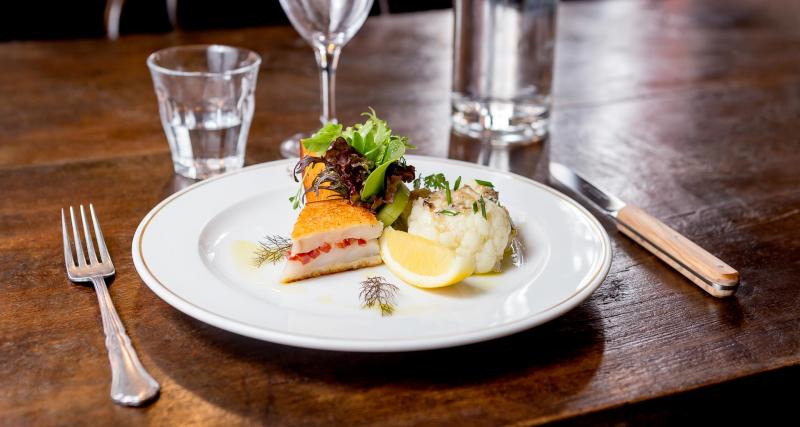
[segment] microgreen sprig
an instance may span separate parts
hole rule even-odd
[[[294,196],[289,197],[289,200],[292,204],[293,209],[297,209],[302,205],[304,197],[303,198],[304,193],[304,189],[302,181],[299,187]]]

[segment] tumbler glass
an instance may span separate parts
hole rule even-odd
[[[253,51],[239,48],[219,45],[193,45],[167,48],[151,54],[147,61],[152,77],[159,105],[161,119],[171,151],[174,169],[177,174],[194,179],[203,179],[223,172],[242,168],[247,138],[255,107],[254,92],[261,58]]]
[[[551,99],[557,0],[455,0],[454,64],[452,106],[453,129],[456,133],[491,141],[494,145],[538,141],[547,135]]]

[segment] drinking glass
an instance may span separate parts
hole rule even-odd
[[[547,135],[549,118],[554,51],[557,0],[455,0],[454,66],[452,102],[453,128],[458,133],[490,141],[494,144],[508,144],[541,140]]]
[[[158,101],[161,120],[170,147],[175,173],[193,179],[203,179],[223,172],[241,168],[244,162],[245,147],[255,105],[254,93],[261,59],[256,53],[245,49],[220,45],[193,45],[167,48],[151,54],[147,61],[152,77]]]
[[[280,4],[297,32],[313,47],[319,68],[321,87],[321,123],[337,122],[335,115],[335,75],[341,48],[351,39],[364,23],[373,4],[373,0],[280,0]],[[298,157],[300,139],[309,135],[297,134],[282,142],[280,150],[283,157]]]

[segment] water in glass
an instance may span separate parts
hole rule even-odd
[[[453,127],[456,132],[478,138],[489,139],[494,143],[515,143],[541,140],[547,133],[551,95],[556,10],[557,0],[455,0],[456,21],[455,30],[453,93]]]
[[[148,60],[158,101],[162,123],[171,149],[175,173],[194,179],[201,179],[230,170],[242,168],[247,138],[255,107],[254,93],[260,59],[257,54],[248,50],[216,45],[206,46],[190,46],[170,48],[154,53]]]
[[[201,177],[207,176],[215,172],[242,168],[247,137],[247,129],[243,130],[242,119],[237,113],[219,111],[215,112],[195,114],[190,111],[184,114],[175,114],[169,124],[165,126],[167,138],[172,149],[173,161],[177,170],[181,171],[183,175],[192,174]]]

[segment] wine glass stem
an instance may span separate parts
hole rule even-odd
[[[320,70],[321,92],[322,114],[320,119],[323,124],[330,122],[337,122],[335,114],[335,75],[339,57],[341,50],[340,46],[333,44],[320,44],[315,46],[317,62]]]

